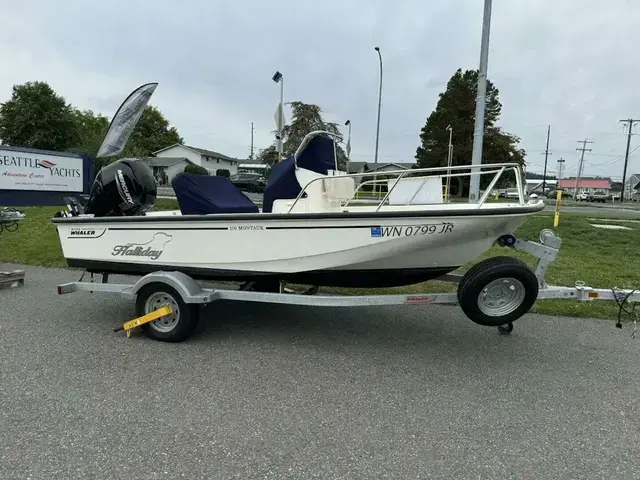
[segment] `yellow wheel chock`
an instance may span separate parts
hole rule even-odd
[[[124,323],[122,327],[115,328],[113,332],[117,332],[122,330],[126,330],[127,337],[131,338],[131,331],[135,328],[144,324],[145,324],[172,313],[172,309],[168,304],[154,311]]]

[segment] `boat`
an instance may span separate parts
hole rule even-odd
[[[317,131],[307,135],[297,153],[275,166],[265,188],[263,204],[261,209],[225,177],[179,174],[171,181],[181,211],[151,212],[157,194],[150,168],[138,159],[122,159],[101,170],[82,213],[54,218],[64,255],[69,266],[93,272],[141,275],[167,269],[183,272],[196,279],[295,283],[322,286],[365,288],[401,286],[431,280],[455,270],[483,254],[499,238],[516,230],[526,217],[543,210],[544,202],[494,203],[486,202],[490,187],[478,203],[442,203],[442,175],[433,176],[439,168],[384,172],[395,179],[357,181],[359,176],[372,177],[376,174],[348,174],[337,169],[334,140],[327,132]],[[379,200],[358,201],[368,185],[378,185],[387,183],[387,193]],[[521,175],[518,164],[497,164],[486,170],[494,173],[494,183],[506,169],[513,169],[518,179]],[[422,203],[421,189],[436,199],[436,203]]]
[[[282,281],[307,285],[364,288],[401,286],[431,280],[455,270],[480,256],[499,238],[513,232],[528,216],[543,210],[544,202],[525,202],[521,166],[512,163],[466,166],[387,171],[382,174],[373,172],[350,174],[338,168],[336,141],[341,137],[325,131],[309,132],[293,155],[272,167],[260,208],[225,177],[180,173],[171,181],[181,210],[169,212],[153,212],[158,190],[150,166],[138,159],[122,159],[105,166],[97,175],[87,199],[66,198],[69,209],[53,218],[67,265],[93,272],[141,275],[168,268],[201,280],[229,280],[273,285]],[[112,154],[121,152],[156,84],[146,84],[130,95],[115,115],[100,150]],[[483,195],[476,203],[443,202],[443,178],[472,175],[494,175]],[[514,173],[519,195],[519,202],[493,203],[486,200],[499,179],[507,172]],[[371,199],[371,189],[387,192]]]

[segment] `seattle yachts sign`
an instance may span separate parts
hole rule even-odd
[[[55,155],[34,153],[27,153],[21,149],[3,148],[0,152],[0,190],[60,191],[71,192],[83,192],[83,159],[75,156]]]

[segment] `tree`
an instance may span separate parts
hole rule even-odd
[[[80,152],[84,152],[93,157],[96,156],[109,126],[109,120],[105,115],[97,114],[90,110],[84,110],[74,109],[72,114],[78,134],[77,144],[69,149],[71,151]]]
[[[209,174],[208,170],[203,167],[199,165],[193,164],[189,164],[184,168],[184,173],[186,173],[196,175],[209,175]]]
[[[270,146],[261,150],[257,156],[257,160],[261,163],[272,166],[278,162],[278,153],[274,144]]]
[[[121,158],[140,158],[152,156],[152,153],[165,147],[178,143],[185,142],[175,127],[170,126],[169,122],[158,109],[152,106],[147,106],[130,136],[124,150],[121,154],[111,157],[95,159],[94,169],[97,173],[100,168]],[[87,131],[92,131],[90,125],[97,131],[97,125],[104,123],[100,116],[90,119],[87,111],[82,114],[77,114],[76,118],[86,124]],[[103,134],[99,136],[98,147],[93,150],[94,143],[84,144],[81,148],[95,156],[106,132],[106,127]]]
[[[184,141],[175,127],[170,126],[169,122],[158,109],[152,106],[147,106],[144,111],[138,123],[134,129],[128,141],[128,145],[123,153],[127,156],[132,157],[145,157],[150,156],[153,152],[177,143],[183,143]]]
[[[284,141],[283,155],[286,157],[293,155],[306,135],[312,131],[319,130],[323,130],[337,135],[341,135],[337,123],[325,122],[321,115],[322,112],[319,106],[298,101],[288,103],[292,108],[292,118],[291,123],[284,126],[283,131],[285,142]],[[340,169],[345,169],[347,159],[346,154],[340,144],[341,141],[339,137],[336,141],[336,149],[338,165]],[[272,152],[261,152],[260,156],[263,157],[268,153],[269,159],[273,158],[271,153],[275,152],[275,161],[272,163],[277,163],[277,152],[273,146],[266,150],[273,148]]]
[[[449,137],[448,124],[453,128],[453,147],[452,165],[471,165],[478,74],[478,70],[462,70],[458,69],[450,79],[445,92],[440,94],[435,110],[430,114],[420,134],[421,143],[418,147],[415,156],[419,168],[446,166],[447,162]],[[487,80],[483,150],[483,163],[500,163],[513,162],[524,165],[525,151],[517,147],[520,139],[495,125],[499,118],[502,108],[499,98],[499,92],[493,83]],[[458,177],[457,195],[462,195],[464,187],[469,187],[469,177]],[[486,185],[490,180],[491,175],[482,175],[480,185]],[[506,173],[501,179],[505,182],[513,181]],[[455,188],[454,182],[451,190]]]
[[[11,99],[0,106],[0,137],[4,145],[59,151],[64,151],[77,144],[79,140],[79,135],[72,107],[66,102],[65,98],[55,93],[48,83],[38,81],[13,86]]]

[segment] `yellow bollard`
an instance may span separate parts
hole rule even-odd
[[[558,226],[559,223],[560,209],[562,195],[562,191],[561,189],[557,189],[556,208],[555,207],[554,222],[554,228]]]

